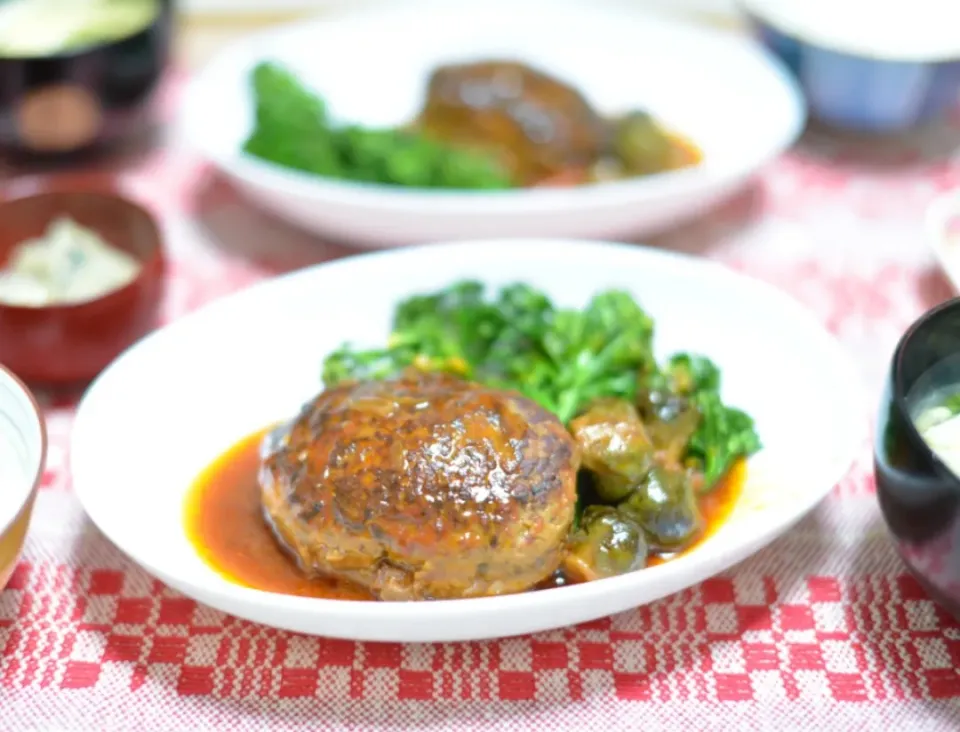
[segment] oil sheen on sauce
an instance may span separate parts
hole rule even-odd
[[[198,478],[190,489],[185,506],[185,524],[188,537],[203,560],[225,579],[242,586],[282,594],[344,600],[373,600],[364,589],[335,579],[312,578],[304,574],[293,560],[279,547],[263,517],[257,480],[260,443],[268,429],[264,429],[244,438],[212,463]],[[722,484],[701,500],[700,506],[708,527],[699,541],[711,536],[728,517],[742,490],[746,475],[746,464],[741,461],[736,464]],[[668,561],[678,555],[652,557],[649,566]],[[556,584],[548,581],[544,586]]]

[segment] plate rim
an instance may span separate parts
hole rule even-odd
[[[632,573],[590,583],[505,596],[406,603],[353,602],[282,595],[236,585],[224,578],[221,586],[201,588],[198,583],[182,580],[143,558],[139,550],[118,544],[103,517],[89,510],[92,476],[76,473],[74,458],[85,439],[89,404],[95,402],[118,368],[122,369],[128,357],[141,346],[178,327],[230,307],[233,300],[280,288],[289,280],[308,279],[323,270],[349,268],[356,260],[375,261],[409,257],[438,248],[446,249],[452,257],[457,251],[490,247],[510,248],[522,245],[531,253],[534,246],[558,248],[583,254],[598,249],[643,260],[651,258],[693,266],[706,273],[733,280],[775,299],[793,311],[792,317],[807,321],[812,336],[820,339],[824,348],[832,351],[833,365],[847,372],[837,377],[849,390],[849,405],[859,407],[847,416],[844,437],[848,442],[814,472],[818,485],[793,505],[764,508],[765,524],[734,549],[718,556],[702,555],[680,587],[657,594],[660,598],[696,585],[746,559],[786,532],[815,508],[856,464],[868,437],[869,419],[864,388],[851,354],[808,308],[775,286],[710,260],[677,252],[616,242],[544,237],[519,239],[483,239],[418,245],[399,249],[371,251],[266,279],[203,306],[151,334],[124,352],[89,386],[77,410],[70,441],[71,470],[75,494],[90,521],[124,555],[148,573],[200,603],[254,622],[309,633],[279,621],[267,623],[250,609],[283,614],[309,615],[318,619],[326,617],[351,618],[362,624],[382,623],[387,629],[377,633],[327,633],[323,635],[367,641],[428,642],[506,637],[532,631],[484,633],[480,624],[473,633],[427,632],[422,637],[401,639],[388,630],[391,620],[405,625],[415,620],[426,626],[436,622],[439,631],[445,622],[480,620],[491,611],[517,613],[542,608],[561,594],[567,604],[590,604],[629,590],[636,580]],[[685,566],[685,559],[698,555],[696,551],[671,562],[641,570],[646,578],[669,577]],[[636,604],[640,607],[656,599],[653,593],[644,592],[646,599]]]

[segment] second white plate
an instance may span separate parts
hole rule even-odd
[[[386,8],[381,6],[327,21],[309,21],[251,36],[221,54],[189,84],[180,119],[183,138],[260,206],[307,229],[369,247],[482,236],[630,237],[649,235],[702,212],[732,192],[796,139],[805,121],[804,102],[783,67],[748,39],[618,10],[559,0],[437,2],[421,0]],[[695,141],[704,150],[704,162],[691,169],[619,182],[565,189],[486,192],[427,191],[342,182],[291,171],[242,154],[241,147],[253,124],[249,72],[260,60],[273,59],[288,66],[330,103],[334,115],[372,125],[398,124],[412,117],[419,107],[427,77],[434,67],[455,60],[510,57],[535,64],[576,85],[605,114],[643,108]]]

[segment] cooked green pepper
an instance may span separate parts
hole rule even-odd
[[[633,518],[618,512],[614,507],[593,505],[586,508],[581,518],[580,527],[568,539],[563,567],[565,574],[575,581],[585,581],[617,575],[643,568],[646,564],[648,551],[643,531]]]
[[[570,430],[581,449],[583,466],[593,473],[595,491],[604,503],[617,503],[625,498],[642,482],[653,465],[654,447],[634,406],[624,399],[606,398],[593,403],[588,411],[571,421]]]
[[[743,411],[726,405],[720,395],[721,377],[719,369],[709,358],[680,352],[672,356],[661,371],[643,374],[640,379],[639,401],[649,400],[651,393],[660,392],[659,400],[668,403],[672,394],[676,398],[673,404],[677,407],[684,401],[693,406],[698,414],[696,426],[686,438],[682,458],[688,465],[702,474],[699,491],[709,492],[731,468],[737,459],[750,456],[762,447],[752,419]],[[676,429],[689,430],[693,417],[680,418],[680,414],[674,414]],[[641,403],[641,413],[646,418],[650,405]],[[677,434],[678,441],[683,434]]]
[[[663,467],[657,467],[650,471],[645,480],[618,508],[623,514],[632,518],[644,529],[648,539],[656,548],[666,551],[675,551],[683,548],[696,538],[702,528],[703,521],[696,499],[696,494],[688,474],[681,470],[669,470]]]
[[[666,133],[648,113],[639,111],[627,114],[615,122],[613,147],[617,158],[626,172],[631,175],[649,175],[669,169],[672,152],[672,144]]]
[[[651,388],[642,388],[638,393],[637,402],[638,410],[650,439],[665,461],[679,465],[685,454],[691,437],[697,429],[701,421],[701,414],[690,400],[666,389]]]

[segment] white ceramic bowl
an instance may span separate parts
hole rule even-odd
[[[265,624],[316,635],[394,642],[455,641],[521,634],[569,625],[624,611],[695,584],[749,556],[799,520],[841,479],[867,438],[866,404],[857,371],[836,341],[795,301],[773,288],[707,261],[633,246],[559,240],[483,241],[402,249],[350,258],[276,278],[221,300],[155,333],[116,360],[89,389],[78,411],[72,435],[71,460],[75,492],[93,522],[124,552],[171,586],[218,609]],[[586,584],[501,597],[425,602],[357,602],[285,596],[236,586],[203,562],[184,531],[184,497],[200,472],[238,440],[294,413],[320,390],[321,359],[345,340],[371,345],[384,343],[397,301],[408,295],[444,287],[467,276],[494,287],[521,280],[543,290],[561,306],[581,306],[598,290],[624,287],[655,318],[657,355],[696,350],[714,359],[722,371],[724,397],[753,416],[765,448],[750,459],[744,490],[727,522],[690,553],[662,565]],[[137,475],[137,491],[129,490],[131,475]]]
[[[20,555],[27,531],[46,456],[46,435],[45,424],[37,401],[24,384],[0,364],[0,591],[6,585]]]
[[[309,21],[247,37],[217,57],[193,79],[184,97],[179,130],[186,143],[206,158],[253,201],[277,215],[317,233],[364,246],[382,246],[463,238],[553,236],[596,238],[647,236],[699,214],[730,194],[795,140],[806,121],[803,99],[785,68],[748,38],[621,10],[562,0],[462,0],[412,0],[327,21]],[[257,62],[270,58],[285,64],[328,101],[335,116],[372,125],[395,125],[411,118],[419,108],[428,75],[437,65],[457,60],[510,57],[542,67],[579,87],[601,111],[612,114],[642,107],[693,140],[705,152],[702,163],[689,169],[623,181],[570,188],[484,192],[435,191],[343,182],[292,171],[243,154],[241,148],[253,125],[249,72]]]
[[[960,87],[960,33],[956,28],[956,8],[947,0],[920,0],[884,3],[867,0],[737,0],[754,26],[759,39],[791,70],[803,90],[812,116],[831,126],[854,131],[878,133],[901,132],[936,120],[955,104]]]

